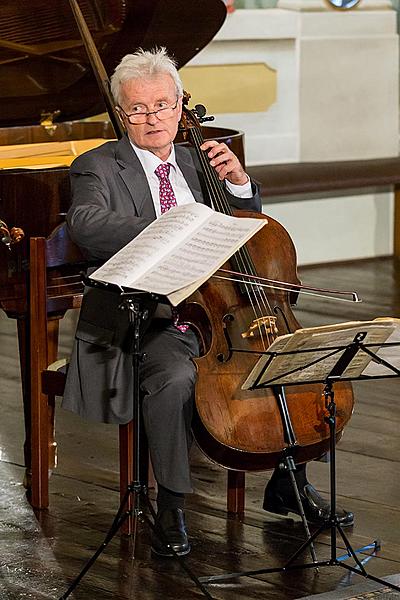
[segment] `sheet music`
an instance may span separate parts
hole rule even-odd
[[[375,351],[378,356],[379,357],[385,360],[396,368],[400,370],[400,328],[396,328],[386,341],[386,343],[397,343],[399,346],[385,347],[375,350],[372,347],[371,351]],[[379,376],[391,374],[386,366],[380,364],[372,360],[363,371],[361,375],[372,376]]]
[[[175,305],[189,294],[184,290],[196,282],[194,289],[202,282],[207,280],[228,258],[265,224],[266,219],[238,218],[219,213],[202,204],[194,203],[176,207],[165,213],[92,274],[91,278],[99,281],[111,283],[124,287],[147,291],[168,296],[174,292],[181,291],[170,299]]]
[[[196,232],[192,236],[162,259],[142,277],[135,282],[135,288],[140,289],[152,289],[161,294],[167,295],[195,281],[197,286],[198,281],[205,276],[205,280],[209,278],[209,273],[214,272],[221,266],[234,251],[240,240],[240,246],[253,234],[253,222],[250,228],[248,223],[241,223],[247,219],[238,218],[228,228],[225,220],[219,220],[220,213],[215,213],[218,217],[212,222],[208,221],[206,225]]]
[[[271,352],[295,352],[289,355],[278,355],[271,360],[269,356],[265,355],[260,358],[243,385],[243,389],[250,389],[256,382],[260,385],[266,384],[272,380],[274,385],[280,385],[298,383],[305,383],[311,381],[324,381],[338,361],[345,350],[335,352],[334,348],[338,346],[348,346],[359,332],[367,332],[363,344],[382,344],[395,334],[400,338],[400,320],[390,318],[379,318],[373,321],[361,322],[351,322],[297,330],[294,334],[278,337],[267,350]],[[359,350],[341,377],[355,378],[367,372],[367,365],[371,365],[371,356]],[[302,350],[309,350],[309,352],[299,352]]]

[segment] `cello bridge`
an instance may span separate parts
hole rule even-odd
[[[255,319],[254,319],[250,325],[247,331],[241,333],[242,338],[247,338],[254,337],[257,330],[262,337],[263,334],[268,335],[274,335],[278,334],[278,329],[276,323],[278,317],[267,316]]]

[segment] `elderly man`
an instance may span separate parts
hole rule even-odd
[[[72,202],[67,219],[72,238],[85,252],[90,261],[104,262],[135,237],[164,212],[173,206],[193,202],[208,202],[202,188],[199,164],[190,149],[173,145],[182,111],[182,84],[173,61],[162,48],[151,52],[140,50],[123,58],[111,79],[112,91],[126,134],[120,141],[107,143],[77,158],[71,168]],[[158,488],[157,503],[157,520],[175,551],[182,556],[190,551],[184,516],[184,496],[192,491],[189,461],[193,399],[196,371],[192,358],[198,356],[199,348],[195,333],[173,317],[167,304],[158,306],[141,341],[141,349],[147,356],[140,366],[140,384],[143,420]],[[112,292],[91,289],[86,292],[80,318],[62,406],[88,419],[111,423],[126,423],[132,419],[132,377],[131,358],[125,349],[129,328],[126,315],[118,309],[118,300]],[[224,143],[209,140],[201,146],[224,185],[228,202],[234,208],[261,211],[261,202],[256,184],[248,177],[238,159]],[[282,513],[297,509],[286,475],[276,471],[266,491],[264,508]],[[296,473],[306,505],[306,515],[312,520],[327,516],[329,508],[306,479],[304,467]],[[152,550],[156,555],[169,556],[172,552],[153,536]],[[353,521],[351,512],[340,515],[342,523]],[[304,493],[308,485],[313,498]]]

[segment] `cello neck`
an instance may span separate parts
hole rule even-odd
[[[214,169],[210,164],[207,153],[200,149],[204,140],[201,129],[200,121],[195,112],[187,107],[190,95],[184,92],[182,120],[182,126],[194,148],[198,157],[203,172],[205,185],[207,193],[213,204],[215,210],[228,215],[232,215],[232,211],[226,197],[223,184],[219,179]]]
[[[81,36],[100,90],[102,94],[114,131],[118,139],[122,138],[125,133],[118,115],[115,109],[114,102],[110,89],[110,84],[108,76],[100,57],[93,39],[79,6],[77,0],[69,0],[71,8],[73,13]]]

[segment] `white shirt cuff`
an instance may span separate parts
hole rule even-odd
[[[227,180],[225,180],[226,187],[231,194],[237,197],[242,198],[251,198],[253,195],[250,177],[247,182],[243,185],[239,185],[233,184]]]

